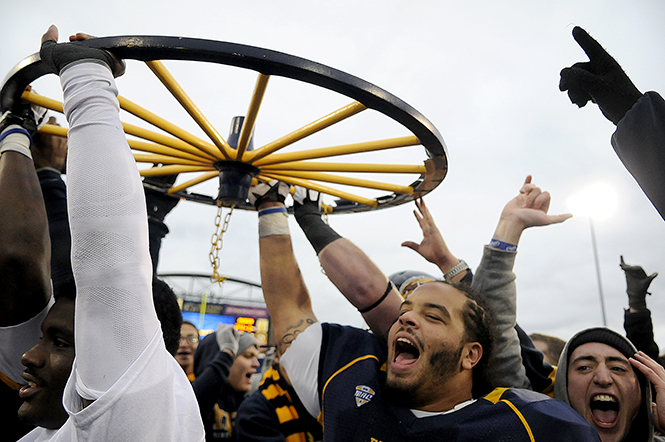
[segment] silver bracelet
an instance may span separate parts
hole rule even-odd
[[[444,280],[449,281],[462,272],[469,269],[468,265],[465,261],[460,259],[458,264],[454,266],[454,267],[444,274]]]

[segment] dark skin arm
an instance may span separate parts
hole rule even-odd
[[[20,153],[9,151],[0,156],[0,297],[3,307],[0,311],[0,326],[9,326],[19,324],[33,317],[46,307],[50,294],[50,243],[47,218],[41,190],[32,160]]]

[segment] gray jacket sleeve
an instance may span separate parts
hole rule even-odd
[[[532,388],[522,362],[520,342],[515,328],[516,320],[516,292],[515,275],[512,270],[515,262],[516,252],[508,252],[485,245],[482,259],[473,279],[472,286],[485,295],[488,307],[494,320],[495,346],[488,364],[492,381],[497,387]]]

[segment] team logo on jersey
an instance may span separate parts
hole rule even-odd
[[[367,386],[363,385],[359,385],[355,387],[355,400],[358,408],[359,407],[367,403],[372,399],[375,394],[374,390]]]

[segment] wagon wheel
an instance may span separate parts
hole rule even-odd
[[[334,206],[327,208],[333,213],[363,211],[399,205],[429,193],[443,180],[447,171],[447,156],[445,143],[435,127],[420,113],[398,98],[364,80],[315,62],[278,52],[245,45],[201,39],[155,36],[122,36],[90,39],[78,44],[111,50],[123,59],[143,61],[203,131],[204,137],[197,136],[123,97],[119,97],[121,108],[160,130],[158,131],[123,122],[136,162],[157,166],[140,170],[144,177],[180,174],[181,183],[155,188],[177,197],[210,204],[234,205],[240,208],[254,210],[245,198],[252,180],[279,180],[313,189],[336,198]],[[236,125],[238,130],[225,140],[167,69],[162,60],[192,61],[226,65],[256,71],[258,75],[243,123]],[[254,130],[271,77],[283,77],[335,92],[351,99],[350,103],[251,150]],[[406,133],[402,136],[368,141],[349,140],[340,144],[301,148],[303,140],[369,109],[383,118],[396,123]],[[62,103],[25,90],[27,86],[47,73],[37,53],[20,62],[8,75],[0,91],[0,105],[3,112],[14,107],[21,99],[62,113]],[[391,163],[363,162],[325,162],[316,160],[334,157],[348,157],[379,151],[383,154],[411,146],[421,146],[419,158]],[[219,195],[213,196],[192,192],[191,187],[216,178],[220,180]],[[67,129],[45,124],[40,131],[64,135]],[[378,181],[360,178],[364,173],[389,177],[397,182]]]

